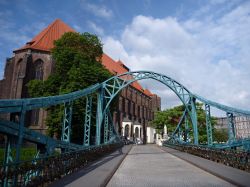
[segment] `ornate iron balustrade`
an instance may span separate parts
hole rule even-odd
[[[122,143],[116,143],[118,144],[113,144],[94,146],[85,149],[72,152],[63,153],[59,155],[52,156],[40,158],[30,161],[26,161],[18,163],[5,165],[8,167],[8,171],[0,170],[0,182],[3,186],[4,183],[7,186],[12,186],[15,178],[17,178],[15,186],[42,186],[47,185],[52,182],[63,177],[64,176],[74,172],[87,166],[99,158],[114,151],[115,150],[122,147]]]
[[[177,144],[172,144],[168,142],[164,143],[164,147],[165,146],[176,149],[180,151],[185,152],[210,160],[229,166],[250,172],[250,151],[239,151],[231,149],[227,149],[215,148],[204,146],[189,145]]]

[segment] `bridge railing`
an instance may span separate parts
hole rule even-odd
[[[97,84],[86,89],[63,95],[37,98],[6,100],[0,100],[0,118],[0,135],[4,137],[6,145],[4,151],[4,160],[1,166],[0,180],[1,180],[3,186],[7,186],[11,184],[15,186],[21,181],[30,182],[32,177],[41,176],[41,162],[47,162],[47,158],[55,153],[56,149],[61,153],[65,153],[73,155],[79,155],[74,151],[81,152],[90,149],[97,155],[99,154],[94,149],[98,149],[102,155],[102,147],[115,144],[119,144],[120,140],[114,128],[112,117],[109,110],[103,113],[102,97],[98,97],[102,91],[102,84]],[[57,124],[62,127],[61,139],[57,139],[28,128],[27,120],[28,112],[36,109],[43,110],[59,105],[64,111],[62,118],[62,124]],[[81,132],[75,132],[82,134],[82,143],[78,144],[72,143],[71,139],[72,133],[71,127],[74,103],[80,99],[86,104],[86,106],[82,113],[83,120],[83,124],[80,124],[84,130]],[[27,162],[22,161],[20,156],[22,147],[27,142],[32,143],[36,145],[39,159],[35,158],[31,161]],[[53,162],[58,159],[62,159],[66,156],[64,154],[60,154],[59,158],[55,157]],[[93,130],[94,118],[93,113],[96,114],[96,121],[95,130]],[[64,165],[69,163],[71,169],[73,161],[65,161]],[[105,118],[105,122],[100,120],[100,113]],[[92,107],[93,102],[97,103],[97,109]],[[95,140],[91,142],[91,137],[95,137]],[[73,157],[77,160],[78,157]]]
[[[199,145],[200,146],[194,145],[174,144],[167,142],[166,141],[163,145],[180,151],[189,153],[197,156],[223,164],[229,166],[250,172],[250,152],[248,151],[229,149],[224,148],[224,149]]]
[[[78,170],[87,166],[95,160],[103,156],[112,152],[116,149],[120,148],[122,145],[120,142],[115,144],[105,144],[97,146],[91,146],[87,148],[80,150],[68,152],[56,155],[39,158],[30,161],[26,161],[15,163],[11,163],[4,166],[8,167],[8,171],[0,170],[0,185],[11,186],[15,183],[15,186],[40,186],[47,185],[52,182]]]

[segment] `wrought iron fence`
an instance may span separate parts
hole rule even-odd
[[[7,170],[2,164],[0,174],[0,185],[3,186],[45,186],[52,182],[61,178],[66,175],[70,174],[80,169],[85,167],[94,161],[103,156],[110,153],[119,148],[123,146],[120,142],[115,144],[110,144],[91,147],[87,149],[79,151],[64,153],[56,156],[52,156],[41,158],[35,160],[22,162],[14,164],[9,164]]]
[[[245,171],[250,172],[250,153],[249,151],[245,151],[230,149],[219,149],[205,146],[187,145],[176,144],[168,143],[164,143],[164,147],[165,146],[176,149],[180,151],[189,153],[197,156],[223,164],[229,166],[240,169]]]

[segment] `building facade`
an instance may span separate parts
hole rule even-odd
[[[228,121],[227,117],[221,117],[216,119],[216,123],[214,127],[215,129],[222,130],[227,130],[228,128]]]
[[[240,139],[245,138],[250,138],[250,116],[235,116],[235,124],[236,138]]]
[[[73,29],[60,20],[57,19],[35,37],[23,47],[13,51],[13,57],[7,59],[5,67],[4,76],[3,80],[0,80],[0,99],[8,99],[25,98],[29,97],[26,84],[32,79],[46,80],[53,71],[55,63],[50,52],[54,45],[53,42],[61,37],[66,32],[75,32]],[[123,90],[119,96],[119,100],[117,108],[113,115],[115,127],[120,134],[132,138],[137,137],[146,140],[146,128],[154,117],[154,112],[160,109],[161,102],[160,97],[143,88],[138,82],[134,82]],[[41,110],[34,110],[29,112],[26,117],[26,123],[29,128],[36,130],[42,133],[46,133],[47,127],[46,129],[45,121],[47,114],[45,110],[39,109]],[[129,68],[124,65],[121,61],[115,61],[106,54],[103,54],[102,63],[113,75],[124,73],[129,71]],[[4,116],[9,118],[12,116]]]
[[[234,116],[233,121],[234,121],[235,137],[237,139],[250,138],[250,116]],[[227,117],[223,117],[221,118],[217,118],[217,122],[216,123],[215,128],[219,130],[227,130],[228,132],[228,121]]]

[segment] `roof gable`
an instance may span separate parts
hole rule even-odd
[[[57,19],[52,23],[49,26],[43,30],[37,35],[29,42],[26,43],[26,45],[14,51],[14,52],[17,51],[25,49],[35,49],[45,51],[50,51],[54,46],[54,41],[60,38],[64,33],[69,32],[76,32],[76,31],[59,19]]]

